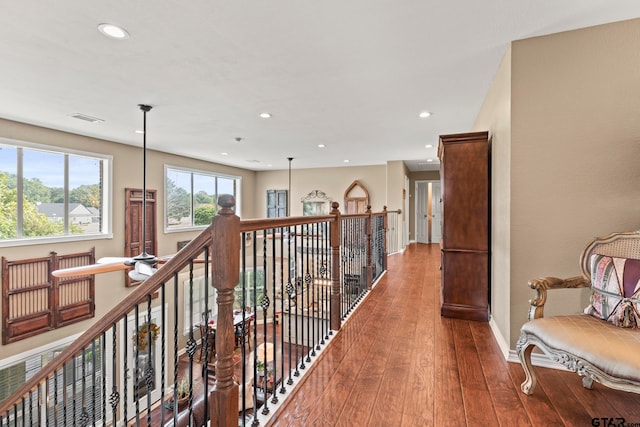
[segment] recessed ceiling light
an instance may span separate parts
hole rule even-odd
[[[259,115],[262,118],[271,118],[272,116],[271,114],[267,112],[264,112]]]
[[[427,159],[427,162],[433,162],[433,159]]]
[[[348,163],[351,161],[348,160],[344,160],[344,163]]]
[[[324,148],[327,146],[324,144],[318,144],[317,147],[320,148]]]
[[[143,134],[145,132],[142,130],[135,130],[135,133],[139,134]]]
[[[271,164],[266,165],[269,167],[270,167],[274,166]]]
[[[98,25],[98,30],[103,34],[111,38],[118,39],[125,39],[129,38],[128,32],[123,28],[113,24],[103,23]]]
[[[426,111],[424,111],[419,114],[420,119],[421,118],[426,118],[431,116],[432,114],[433,113]]]
[[[429,144],[425,145],[425,148],[433,148],[433,145],[432,144]]]
[[[228,155],[228,153],[226,152],[221,152],[220,154],[224,156]]]

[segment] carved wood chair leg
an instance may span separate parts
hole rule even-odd
[[[525,374],[525,381],[521,385],[521,389],[524,393],[528,395],[532,395],[534,391],[536,384],[536,375],[531,362],[531,355],[532,351],[535,346],[531,344],[527,343],[522,345],[518,345],[518,355]]]
[[[584,376],[582,380],[583,387],[588,389],[592,389],[593,387],[593,380],[592,378],[588,376]]]

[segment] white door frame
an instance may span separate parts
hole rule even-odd
[[[442,238],[442,230],[441,223],[442,209],[441,205],[442,191],[441,180],[432,180],[428,182],[431,184],[431,199],[430,220],[431,224],[430,229],[430,243],[439,243]],[[434,193],[433,188],[437,183],[439,190],[439,197],[441,199],[434,203]],[[440,208],[439,217],[434,214],[434,207],[438,204]],[[435,226],[436,221],[439,221],[438,227],[440,232],[437,236],[434,232]],[[434,237],[438,237],[437,239]]]
[[[416,236],[416,241],[418,241],[417,237],[418,223],[418,206],[420,201],[418,199],[418,187],[419,183],[435,184],[434,183],[440,184],[442,182],[439,180],[416,180],[414,186],[414,193],[416,196],[414,202],[414,228]],[[428,192],[428,199],[427,201],[428,205],[429,219],[432,223],[433,216],[432,211],[432,202],[431,198],[432,194],[432,185],[429,185]],[[428,243],[435,243],[437,242],[433,242],[432,227],[428,227]]]
[[[409,224],[410,218],[409,214],[410,210],[409,209],[410,205],[409,198],[409,194],[408,194],[410,186],[410,181],[409,177],[405,175],[405,180],[404,189],[406,190],[404,200],[403,214],[401,216],[403,223],[403,234],[402,249],[403,251],[410,242],[409,235]]]
[[[430,239],[429,222],[428,218],[429,206],[429,196],[430,188],[428,185],[429,181],[425,180],[416,180],[414,184],[414,192],[415,196],[414,205],[414,221],[415,239],[417,243],[429,243]],[[423,238],[421,238],[419,231],[421,223],[422,223],[426,220],[425,228],[426,228]],[[426,188],[424,188],[426,191],[425,196],[421,190],[420,188],[427,184]],[[421,210],[422,206],[426,207],[426,211]],[[426,200],[422,199],[426,196]]]

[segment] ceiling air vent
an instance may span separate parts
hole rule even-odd
[[[79,113],[75,113],[70,115],[70,117],[85,121],[92,123],[100,123],[104,122],[104,120],[99,118],[93,117],[85,114]]]

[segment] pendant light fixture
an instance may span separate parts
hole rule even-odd
[[[150,261],[155,260],[155,256],[147,253],[146,248],[147,201],[146,182],[147,145],[146,144],[147,135],[146,122],[146,115],[152,108],[151,106],[143,104],[138,104],[139,108],[143,111],[143,184],[143,204],[142,227],[142,252],[137,256],[133,258],[136,261]]]

